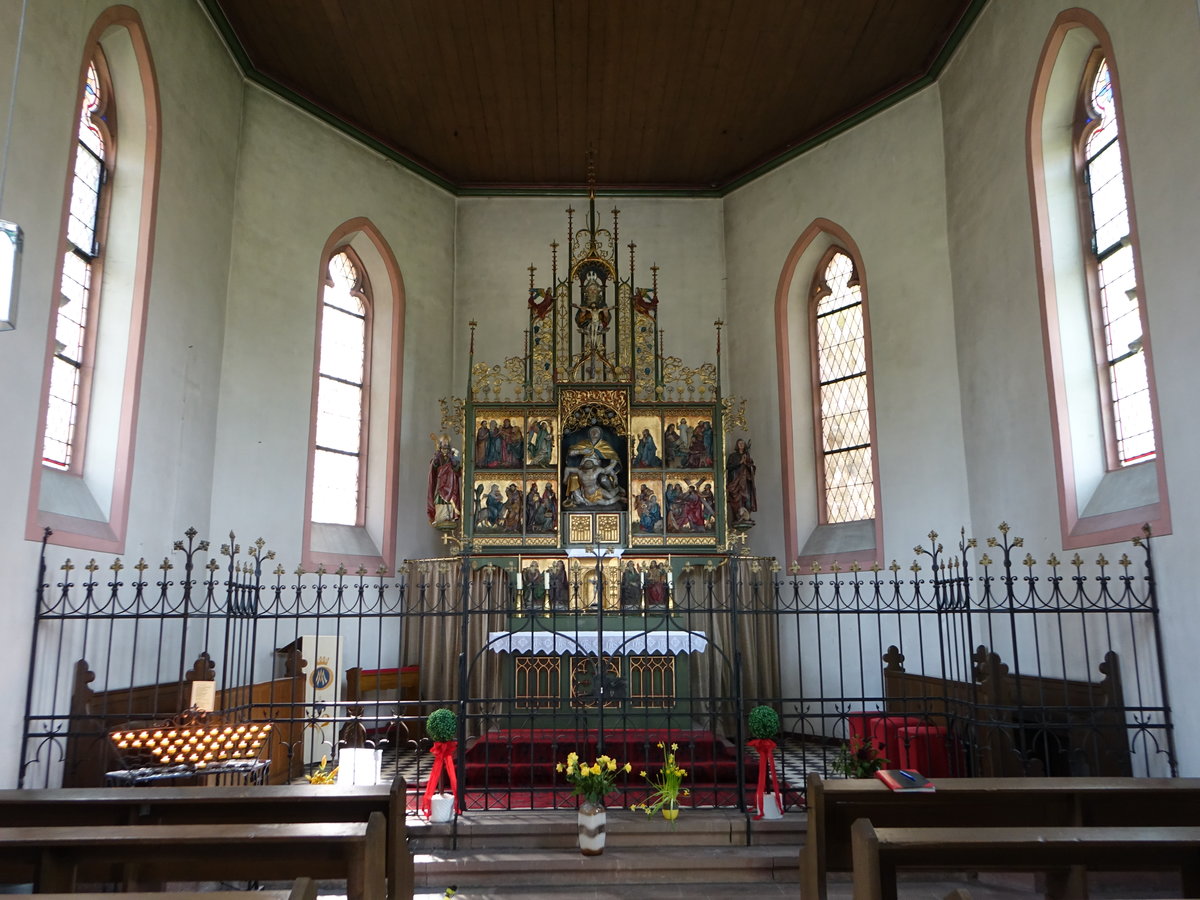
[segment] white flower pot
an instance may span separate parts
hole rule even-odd
[[[763,800],[763,808],[761,812],[764,820],[774,820],[781,819],[783,815],[782,811],[783,807],[782,799],[776,793],[764,793]]]
[[[454,814],[454,795],[442,792],[434,795],[431,799],[431,805],[430,822],[437,823],[446,823],[452,821]]]

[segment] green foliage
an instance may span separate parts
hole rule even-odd
[[[664,751],[664,764],[658,775],[652,778],[648,773],[643,771],[641,775],[651,785],[651,791],[644,803],[634,805],[633,809],[643,809],[650,816],[655,815],[666,807],[677,807],[679,798],[688,795],[689,791],[681,786],[687,771],[677,765],[675,752],[678,748],[678,744],[672,743],[668,751],[662,741],[657,746]]]
[[[877,771],[885,767],[889,761],[880,755],[880,751],[872,740],[863,740],[859,735],[853,735],[848,742],[841,747],[837,756],[830,765],[833,770],[849,778],[869,778]]]
[[[429,738],[436,742],[454,741],[457,736],[457,717],[453,711],[444,708],[433,711],[427,718],[426,725],[426,732]]]
[[[754,739],[761,739],[774,740],[780,729],[780,718],[774,709],[765,705],[759,705],[751,710],[748,717],[750,733]]]

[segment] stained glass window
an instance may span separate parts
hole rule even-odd
[[[67,245],[64,251],[55,337],[42,457],[45,465],[62,470],[70,469],[76,461],[85,361],[90,350],[91,325],[95,317],[95,278],[100,252],[98,239],[102,195],[107,186],[107,148],[112,136],[107,140],[101,126],[113,101],[103,91],[95,61],[89,64],[77,127],[77,140],[67,222]]]
[[[1138,276],[1132,244],[1126,184],[1111,74],[1107,61],[1100,57],[1085,80],[1085,119],[1083,131],[1083,182],[1089,216],[1089,236],[1098,296],[1096,305],[1103,344],[1098,353],[1103,362],[1106,402],[1110,404],[1113,436],[1118,464],[1127,465],[1156,457],[1153,419],[1143,342]]]
[[[360,481],[364,436],[365,369],[368,334],[368,310],[364,280],[347,250],[335,254],[330,260],[322,302],[316,430],[311,521],[354,526],[360,523]]]
[[[815,355],[818,379],[822,467],[824,479],[825,522],[837,523],[871,519],[875,514],[875,501],[864,317],[861,289],[852,259],[841,250],[832,253],[815,279]]]

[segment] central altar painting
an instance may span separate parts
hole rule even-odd
[[[524,354],[497,365],[477,360],[477,335],[472,321],[468,398],[447,409],[430,474],[430,518],[435,527],[455,532],[480,555],[519,553],[523,571],[534,552],[600,547],[648,554],[635,567],[644,575],[652,559],[665,553],[720,554],[728,549],[730,533],[751,527],[757,503],[748,441],[740,438],[727,454],[727,432],[746,428],[739,408],[722,395],[720,383],[721,322],[714,323],[714,360],[691,368],[665,352],[659,320],[659,269],[651,265],[648,284],[639,279],[633,243],[624,262],[618,254],[619,210],[612,210],[611,227],[599,226],[593,190],[582,227],[576,228],[573,209],[567,209],[567,254],[560,274],[559,244],[553,241],[550,283],[539,286],[534,265],[530,267]],[[461,458],[450,446],[452,431],[467,436]],[[555,563],[547,556],[540,570],[549,586]]]

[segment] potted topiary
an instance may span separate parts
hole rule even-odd
[[[755,819],[779,819],[783,813],[783,799],[779,789],[774,753],[776,746],[775,739],[780,729],[780,720],[776,711],[768,705],[758,705],[751,710],[748,717],[749,730],[752,738],[748,743],[758,754],[759,760],[756,796],[757,813]],[[766,790],[766,778],[769,769],[773,792],[768,794]]]
[[[449,709],[442,708],[432,712],[426,719],[426,733],[432,742],[431,751],[435,758],[420,809],[428,816],[431,822],[449,822],[459,810],[457,800],[457,781],[454,763],[454,758],[457,748],[457,716]],[[447,776],[452,791],[449,795],[440,790],[443,770]]]

